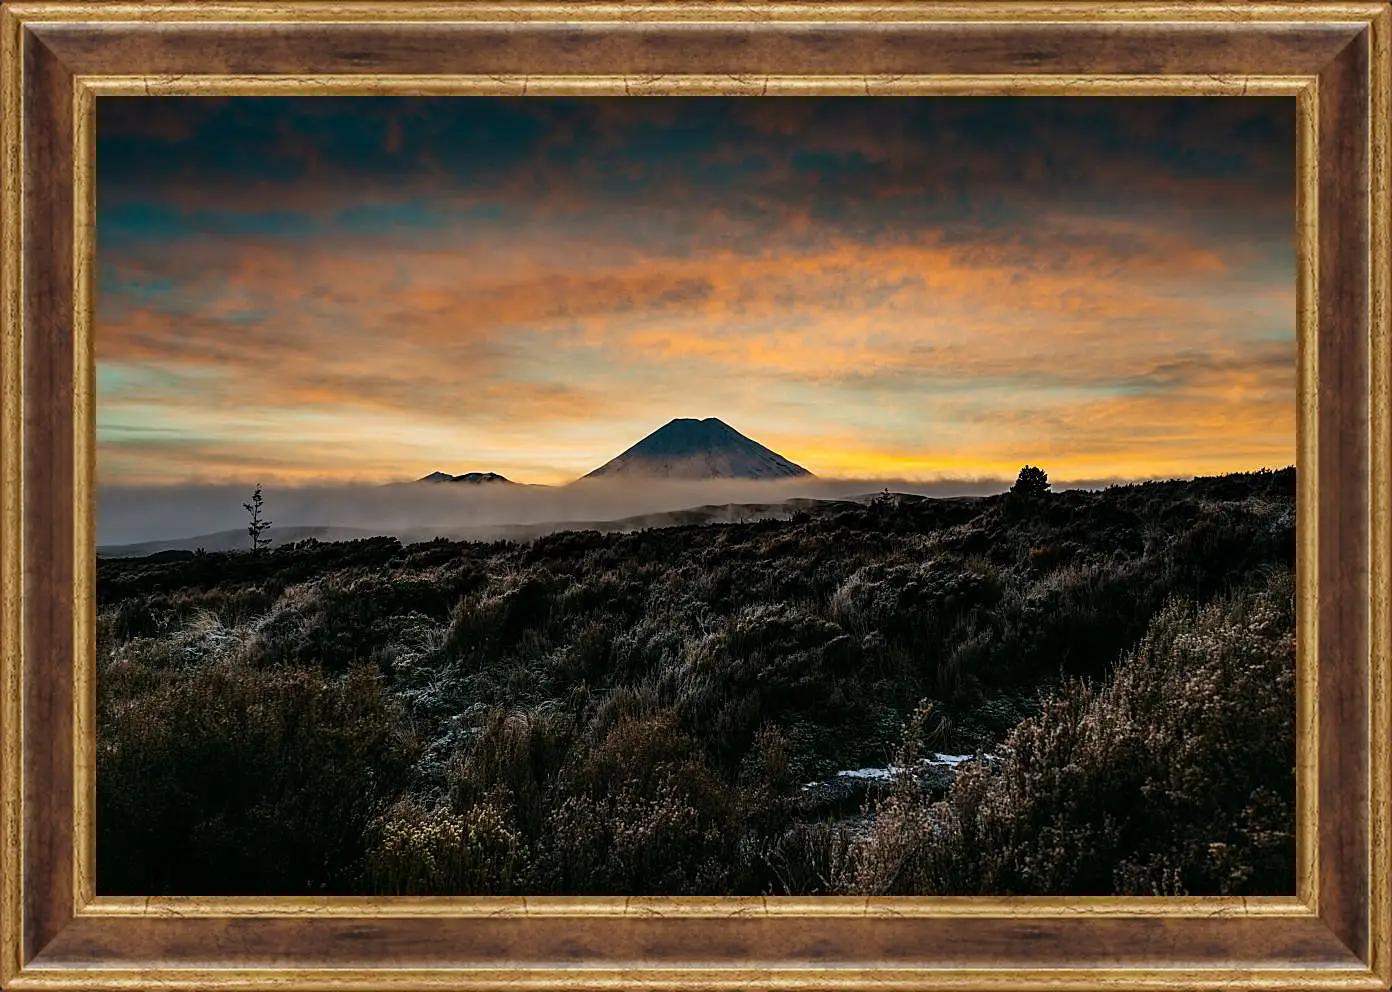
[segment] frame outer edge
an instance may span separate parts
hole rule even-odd
[[[1384,992],[1387,986],[1363,973],[1330,975],[1322,969],[1287,972],[1269,978],[1251,970],[1179,971],[1160,977],[1154,970],[1140,981],[1126,971],[1036,970],[1022,976],[1001,971],[935,973],[905,969],[776,971],[754,969],[641,971],[616,968],[562,970],[490,969],[477,972],[396,970],[380,973],[358,968],[335,971],[202,970],[179,972],[152,970],[114,972],[90,971],[28,971],[6,988],[15,992],[145,992],[156,987],[165,992],[462,992],[633,992],[639,988],[651,992],[747,992],[776,989],[780,992],[923,992],[930,989],[945,992],[1099,992],[1122,989],[1134,992],[1322,992]]]
[[[0,770],[0,969],[0,982],[8,988],[22,965],[20,871],[20,820],[22,727],[21,666],[22,566],[22,258],[23,204],[21,16],[12,5],[0,5],[0,207],[4,208],[0,226],[0,387],[0,582]],[[1389,166],[1392,162],[1389,121],[1389,7],[1383,2],[1374,18],[1371,101],[1371,410],[1371,679],[1371,841],[1370,966],[1385,988],[1392,969],[1392,850],[1392,785],[1387,781],[1392,748],[1378,729],[1392,722],[1392,698],[1389,694],[1392,622],[1392,497],[1381,483],[1392,471],[1392,326]],[[74,322],[75,488],[80,499],[93,499],[94,445],[89,430],[94,412],[94,364],[91,351],[92,277],[90,258],[80,254],[94,231],[92,175],[95,95],[78,81],[74,90]],[[90,628],[92,580],[92,514],[75,520],[75,731],[90,727],[93,632]],[[83,791],[94,784],[89,753],[94,741],[75,749],[75,910],[92,899],[90,809]],[[1298,130],[1297,176],[1318,190],[1318,98],[1312,87],[1299,98],[1312,126]],[[1298,316],[1318,309],[1317,280],[1317,255],[1302,252],[1297,281]],[[1319,381],[1313,342],[1301,342],[1299,381]],[[1316,910],[1317,866],[1310,858],[1311,877],[1301,879],[1300,893],[1307,905]],[[1298,248],[1317,245],[1317,229],[1307,230],[1304,214],[1298,218]],[[1311,421],[1299,456],[1319,454]],[[175,4],[175,19],[204,19],[195,7]],[[1317,797],[1316,764],[1309,767],[1309,793]],[[1302,865],[1307,844],[1318,843],[1306,830],[1299,848]],[[1300,499],[1308,505],[1307,494],[1306,471],[1299,482]],[[541,4],[522,3],[520,21]],[[1306,740],[1317,741],[1318,723],[1310,723]],[[1317,720],[1317,700],[1308,700],[1310,720]],[[1303,829],[1305,809],[1298,798],[1297,815]],[[1314,403],[1300,416],[1316,416]],[[1313,546],[1315,528],[1304,528]],[[1316,220],[1312,203],[1305,213]]]
[[[23,60],[21,50],[22,21],[10,6],[0,6],[0,323],[0,748],[0,902],[0,982],[8,984],[23,966],[22,935],[23,918],[22,881],[23,712],[22,707],[23,528],[22,331],[22,240],[23,204],[22,109]]]
[[[930,989],[946,992],[1099,992],[1109,989],[1148,992],[1382,992],[1387,987],[1364,970],[1292,969],[1273,973],[1249,969],[1147,969],[1138,975],[1133,969],[1033,969],[1011,972],[1007,969],[955,969],[938,972],[910,968],[712,969],[603,967],[570,969],[560,966],[544,969],[493,967],[476,970],[404,969],[378,972],[360,967],[333,970],[252,968],[223,971],[205,967],[194,970],[29,970],[9,987],[14,992],[142,992],[158,987],[165,992],[513,992],[631,992],[637,988],[655,992],[746,992],[775,989],[781,992],[923,992]]]
[[[650,0],[641,4],[616,0],[425,0],[166,0],[160,3],[65,0],[21,0],[14,4],[28,21],[62,20],[172,22],[322,20],[339,22],[428,21],[448,13],[473,22],[638,21],[695,22],[717,20],[738,22],[835,21],[992,21],[1006,6],[998,0],[891,0],[882,3],[875,0],[763,0],[757,3],[726,0]],[[1290,3],[1266,2],[1223,3],[1212,0],[1133,0],[1108,7],[1086,0],[1007,0],[1011,16],[1022,21],[1179,21],[1250,22],[1290,20]],[[1387,0],[1302,0],[1302,20],[1365,22],[1377,16]]]
[[[1370,968],[1385,985],[1392,985],[1392,496],[1388,483],[1392,478],[1392,115],[1392,5],[1385,4],[1371,22],[1370,83],[1370,245],[1371,257],[1370,330],[1370,458],[1371,503],[1370,732]]]

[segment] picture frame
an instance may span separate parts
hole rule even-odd
[[[578,2],[433,0],[58,2],[0,4],[0,148],[4,152],[0,245],[0,741],[0,983],[5,990],[208,989],[852,989],[1226,989],[1392,989],[1392,406],[1392,8],[1388,2],[1033,2],[1029,0]],[[1289,898],[97,898],[94,893],[94,363],[92,355],[95,99],[135,94],[770,95],[784,94],[1283,95],[1297,99],[1298,417],[1297,894]]]

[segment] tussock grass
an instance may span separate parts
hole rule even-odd
[[[898,502],[800,512],[790,521],[669,528],[631,534],[557,533],[528,544],[370,541],[286,546],[258,554],[209,554],[98,562],[98,890],[106,894],[455,893],[1175,892],[1252,894],[1293,892],[1293,470],[1027,498]],[[853,814],[808,808],[802,786],[849,768],[903,764],[925,750],[997,753],[999,761],[966,765],[945,797],[905,777]]]
[[[1000,763],[967,766],[943,801],[931,802],[906,785],[881,804],[873,832],[835,879],[843,889],[880,894],[1237,894],[1292,891],[1294,864],[1294,601],[1291,573],[1272,574],[1265,589],[1224,596],[1202,607],[1174,599],[1156,616],[1139,644],[1125,655],[1108,683],[1071,682],[1005,737]]]

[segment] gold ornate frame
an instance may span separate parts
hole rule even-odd
[[[1392,182],[1392,4],[1380,2],[1051,2],[979,0],[706,0],[611,3],[468,0],[57,2],[0,3],[0,265],[0,985],[5,989],[227,989],[852,988],[1133,989],[1228,988],[1388,990],[1392,983]],[[449,94],[1270,94],[1297,98],[1298,170],[1298,895],[1256,899],[119,899],[94,897],[93,414],[92,304],[94,106],[98,94]]]

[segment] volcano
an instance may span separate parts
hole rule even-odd
[[[587,474],[583,479],[609,479],[635,477],[680,480],[736,479],[771,479],[814,478],[812,473],[742,434],[717,418],[695,419],[673,419],[602,466]]]

